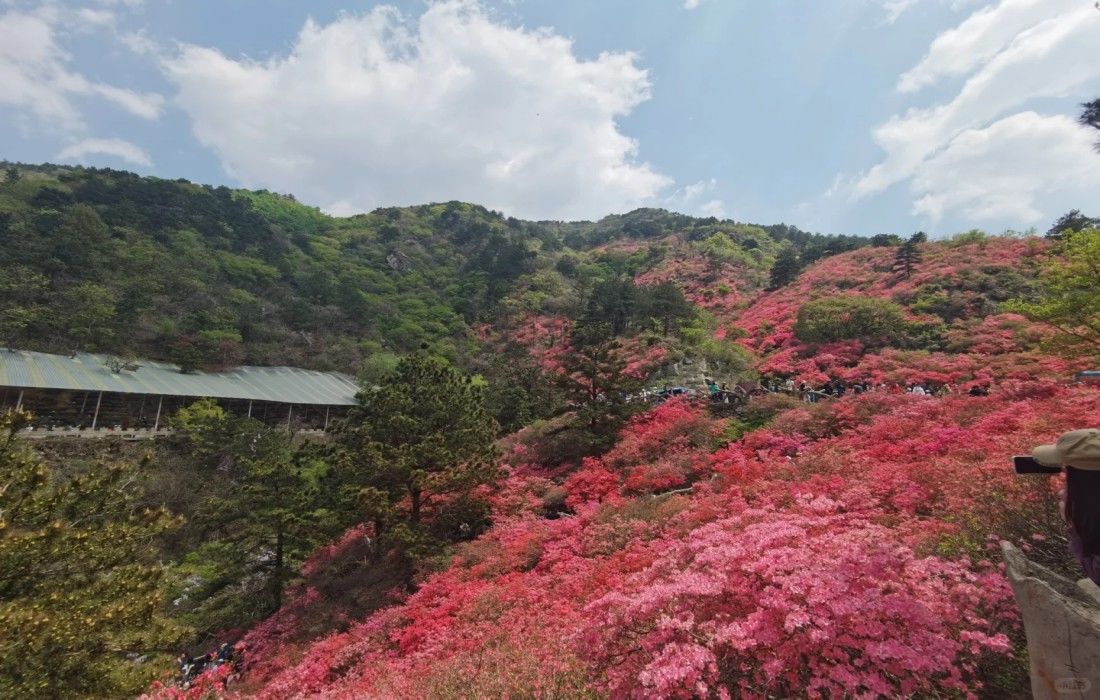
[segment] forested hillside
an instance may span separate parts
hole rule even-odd
[[[1024,637],[1008,583],[994,561],[999,538],[1016,543],[1038,562],[1073,576],[1054,478],[1014,476],[1010,458],[1069,429],[1100,424],[1100,394],[1073,375],[1095,366],[1100,339],[1100,233],[1086,217],[1038,236],[971,231],[935,242],[925,236],[825,237],[796,230],[641,210],[592,222],[523,222],[462,202],[387,209],[349,218],[332,218],[284,196],[153,179],[114,171],[18,165],[8,167],[0,197],[0,346],[67,352],[76,349],[176,360],[185,370],[248,363],[343,369],[361,377],[360,403],[321,440],[308,440],[202,399],[167,419],[174,432],[140,447],[117,441],[21,441],[22,411],[0,416],[0,569],[20,572],[0,585],[0,621],[19,632],[0,646],[0,692],[23,697],[254,697],[833,697],[856,696],[1015,697],[1026,682]],[[223,642],[238,644],[222,663],[191,659]]]
[[[389,550],[374,539],[394,526],[368,520],[314,553],[303,566],[303,580],[280,611],[244,635],[246,655],[236,693],[260,697],[561,697],[908,696],[1023,697],[1028,686],[1023,632],[1009,585],[996,563],[998,539],[1010,540],[1044,565],[1077,577],[1058,510],[1057,480],[1014,475],[1010,457],[1071,428],[1100,424],[1100,393],[1073,381],[1074,372],[1094,364],[1097,229],[1040,239],[968,233],[940,243],[913,238],[820,260],[769,290],[731,289],[721,293],[704,283],[712,249],[680,250],[668,239],[669,254],[638,279],[674,278],[696,310],[705,307],[712,338],[735,338],[766,386],[729,411],[726,402],[673,399],[607,420],[619,405],[606,393],[595,422],[582,419],[592,406],[575,397],[564,417],[534,422],[500,442],[502,471],[491,480],[472,481],[463,496],[443,495],[426,517],[443,528],[459,515],[475,525],[431,565],[421,558],[413,583],[372,614],[386,585],[367,564]],[[574,383],[584,371],[573,358],[606,363],[577,332],[585,321],[543,315],[517,337],[546,373]],[[560,429],[612,432],[613,436],[582,459],[573,457]],[[630,358],[649,358],[649,369],[667,360],[625,343]],[[620,241],[601,248],[635,255],[635,244]],[[199,682],[199,692],[220,686],[215,672]]]
[[[756,393],[728,419],[713,403],[671,400],[627,420],[608,449],[565,468],[551,424],[534,424],[502,442],[504,470],[493,487],[470,492],[488,503],[484,534],[450,549],[450,558],[379,612],[332,625],[332,632],[314,640],[317,620],[340,620],[355,589],[351,561],[374,549],[372,525],[352,529],[310,558],[294,601],[243,638],[249,653],[241,693],[264,698],[307,697],[695,697],[911,696],[1024,697],[1027,685],[1023,633],[1010,589],[995,561],[998,539],[1009,539],[1043,564],[1076,576],[1051,479],[1013,475],[1010,457],[1071,428],[1100,424],[1100,392],[1072,382],[1074,373],[1096,361],[1089,341],[1016,314],[1076,309],[1075,330],[1097,321],[1083,294],[1095,300],[1099,230],[1054,239],[994,238],[973,231],[951,240],[858,250],[816,263],[781,287],[750,295],[705,295],[691,272],[703,262],[675,254],[643,276],[668,271],[715,320],[717,337],[737,337],[775,391]],[[537,347],[549,347],[553,319],[540,319]],[[552,347],[541,357],[549,372],[562,371]],[[826,391],[782,390],[784,378]]]
[[[383,353],[404,353],[424,346],[468,367],[479,350],[473,327],[486,322],[495,325],[529,312],[549,313],[577,307],[594,283],[658,266],[667,251],[656,241],[674,233],[699,246],[721,247],[725,262],[766,270],[784,240],[795,244],[809,260],[867,243],[858,238],[814,236],[787,226],[758,227],[647,209],[592,222],[524,222],[460,202],[381,210],[348,218],[332,218],[287,196],[142,177],[120,171],[6,164],[0,198],[0,337],[13,347],[61,352],[80,349],[175,361],[186,367],[219,367],[248,363],[360,372],[364,359]],[[633,256],[596,248],[619,239],[642,242]]]

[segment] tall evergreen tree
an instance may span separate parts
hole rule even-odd
[[[602,281],[595,285],[588,299],[584,314],[584,321],[589,324],[608,323],[612,335],[623,335],[637,314],[638,290],[632,278],[628,277],[621,277]]]
[[[927,234],[919,232],[914,234],[903,244],[899,247],[892,268],[893,270],[903,272],[906,278],[910,278],[915,267],[921,262],[922,258],[921,252],[919,248],[919,244],[927,240]]]
[[[165,568],[157,561],[157,539],[177,527],[179,522],[163,510],[148,510],[137,505],[136,470],[131,466],[94,465],[74,477],[61,478],[13,436],[25,424],[27,413],[0,414],[0,673],[0,696],[12,698],[61,698],[118,697],[137,694],[163,666],[151,662],[159,655],[165,663],[182,634],[159,615],[162,605],[158,589]],[[137,664],[132,659],[146,655],[151,663]]]
[[[479,485],[492,482],[497,476],[495,438],[498,426],[485,409],[484,388],[440,358],[430,357],[421,352],[408,356],[378,386],[362,390],[358,406],[354,407],[338,433],[342,479],[354,490],[380,533],[399,519],[414,527],[420,525],[426,510],[439,500],[466,495]]]
[[[535,420],[553,415],[560,406],[560,399],[551,379],[532,358],[528,348],[518,343],[511,342],[495,355],[483,372],[488,382],[485,399],[487,409],[498,423],[503,433],[509,433],[519,429]]]
[[[1100,226],[1100,219],[1097,219],[1083,215],[1078,209],[1073,209],[1060,217],[1044,235],[1050,239],[1061,239],[1067,232],[1074,231],[1079,231]]]
[[[321,487],[328,465],[311,458],[308,450],[294,450],[291,432],[250,418],[233,416],[208,399],[181,410],[173,419],[179,438],[205,466],[206,489],[193,517],[200,542],[180,571],[186,578],[187,599],[193,603],[187,617],[201,631],[212,632],[266,616],[281,606],[283,589],[297,574],[298,567],[311,550],[335,532],[339,524],[334,514],[326,509]]]
[[[629,402],[629,396],[640,388],[640,381],[625,373],[627,363],[622,356],[620,344],[607,323],[582,323],[576,325],[571,334],[571,350],[562,357],[563,370],[559,378],[559,385],[574,409],[573,427],[582,431],[592,449],[599,450],[611,446],[618,431],[637,406]]]
[[[1090,102],[1081,104],[1083,110],[1079,118],[1081,124],[1095,129],[1100,130],[1100,99],[1095,99]],[[1100,152],[1100,140],[1096,144],[1096,149]]]
[[[771,268],[769,288],[773,290],[778,289],[791,283],[797,278],[800,268],[798,257],[793,247],[788,245],[781,250]]]
[[[686,298],[678,285],[670,281],[666,281],[654,286],[639,288],[639,313],[656,322],[662,334],[667,335],[677,330],[683,322],[692,318],[694,314],[694,307]]]

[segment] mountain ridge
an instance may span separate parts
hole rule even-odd
[[[0,332],[28,349],[66,352],[74,349],[140,355],[190,366],[225,366],[236,363],[279,364],[357,372],[365,358],[376,352],[409,352],[426,343],[454,362],[477,352],[470,325],[496,316],[519,281],[538,275],[541,282],[567,294],[577,285],[556,267],[563,257],[602,264],[592,251],[614,241],[648,241],[674,232],[700,239],[717,231],[753,231],[753,246],[774,250],[777,240],[760,227],[645,208],[593,222],[526,222],[475,205],[455,202],[380,209],[350,217],[331,217],[288,196],[139,176],[124,171],[47,165],[29,166],[4,163],[5,181],[0,187],[0,268],[10,280],[0,318]],[[780,225],[771,229],[804,247],[808,258],[867,243],[866,238],[818,236]],[[620,273],[606,266],[587,277]]]

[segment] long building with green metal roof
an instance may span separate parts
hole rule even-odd
[[[177,365],[153,361],[122,362],[113,356],[79,353],[70,356],[0,348],[0,408],[20,407],[32,411],[41,430],[160,429],[169,413],[200,398],[213,398],[228,409],[267,421],[314,429],[327,428],[331,418],[355,404],[359,387],[354,379],[346,374],[285,367],[242,366],[219,372],[182,372]]]

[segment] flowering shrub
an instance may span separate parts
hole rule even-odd
[[[573,324],[564,316],[543,316],[528,314],[520,319],[511,327],[496,335],[484,331],[482,340],[502,348],[505,339],[523,346],[544,372],[551,374],[561,373],[563,369],[562,357],[570,351],[570,331]],[[669,356],[669,349],[660,343],[650,344],[637,337],[621,338],[615,355],[624,362],[623,374],[630,377],[643,379],[664,363]]]
[[[186,689],[158,681],[154,682],[146,695],[141,696],[141,700],[205,700],[209,698],[218,697],[224,694],[227,680],[234,670],[231,665],[221,664],[199,675],[193,679]]]
[[[346,554],[348,550],[357,545],[361,546],[370,542],[370,529],[364,522],[347,530],[341,537],[329,544],[318,548],[303,565],[302,574],[307,577],[311,576],[341,556]]]
[[[973,319],[957,320],[946,334],[947,348],[953,352],[965,352],[983,355],[993,355],[1025,351],[1036,348],[1045,338],[1049,338],[1052,334],[1049,330],[1031,323],[1023,317],[1016,314],[997,314],[978,320]]]
[[[698,528],[623,586],[588,605],[589,621],[581,635],[584,652],[607,672],[605,687],[613,696],[682,697],[730,696],[732,691],[746,697],[791,696],[804,693],[812,697],[867,696],[902,696],[943,689],[968,690],[976,664],[984,653],[1009,653],[1010,642],[1003,632],[1013,620],[1009,585],[988,566],[975,571],[965,563],[917,557],[909,547],[898,544],[887,528],[869,523],[862,515],[844,514],[842,504],[820,496],[781,511],[745,509],[738,515]]]
[[[965,244],[928,244],[922,247],[923,261],[908,280],[891,271],[892,248],[866,248],[827,258],[814,264],[791,285],[760,296],[733,321],[748,334],[740,340],[748,349],[765,354],[758,368],[765,374],[778,374],[817,384],[832,378],[905,383],[991,381],[1005,378],[1066,377],[1087,363],[1060,359],[1038,351],[1040,342],[1051,333],[1014,314],[995,314],[997,302],[986,296],[985,288],[997,292],[1003,277],[1028,278],[1018,272],[1022,262],[1042,253],[1047,244],[1041,241],[1000,238]],[[812,348],[798,341],[793,332],[799,309],[811,299],[862,297],[906,303],[913,320],[922,319],[933,329],[940,319],[926,314],[931,311],[943,313],[950,326],[940,324],[943,339],[922,347],[941,347],[949,352],[888,348],[872,354],[851,343],[839,352],[832,346]],[[926,303],[931,289],[947,289],[953,296],[952,309],[940,309]]]
[[[732,425],[711,417],[703,404],[672,400],[634,418],[611,450],[568,474],[548,469],[544,452],[556,431],[553,421],[530,427],[506,440],[507,476],[487,494],[495,524],[479,538],[457,546],[450,564],[421,581],[418,591],[309,643],[294,636],[327,598],[310,587],[247,635],[245,686],[262,698],[325,697],[415,698],[604,696],[621,697],[971,697],[1019,690],[1025,670],[1013,653],[1023,642],[1007,581],[989,560],[998,539],[1010,539],[1043,565],[1072,569],[1057,508],[1058,479],[1016,477],[1009,458],[1066,430],[1100,423],[1100,399],[1095,388],[1063,386],[1078,363],[1042,353],[1043,332],[1016,317],[989,312],[988,300],[972,290],[926,293],[956,275],[965,280],[1014,270],[1046,243],[1000,240],[923,247],[924,259],[909,280],[889,271],[893,250],[863,249],[820,261],[789,286],[741,306],[750,289],[731,280],[727,297],[713,292],[705,301],[727,330],[763,356],[759,369],[819,382],[829,377],[880,382],[935,381],[958,385],[955,394],[937,398],[879,391],[808,405],[786,394],[755,397]],[[863,295],[939,311],[965,309],[970,314],[946,321],[943,350],[868,349],[856,340],[826,344],[812,352],[791,333],[800,301],[834,294]],[[683,244],[663,264],[638,278],[647,282],[682,273],[689,293],[703,299],[711,275],[722,281],[733,267],[710,269]],[[564,345],[560,326],[542,318],[525,337],[551,372]],[[316,555],[309,571],[322,570],[366,536],[356,529]],[[973,398],[957,391],[972,381],[994,381],[994,396]]]
[[[654,285],[671,280],[683,289],[686,298],[694,304],[712,311],[721,316],[728,316],[728,312],[745,301],[746,296],[766,283],[766,278],[762,272],[735,262],[717,262],[708,258],[702,251],[678,237],[669,237],[663,241],[669,248],[669,253],[661,264],[636,276],[634,281],[640,285]]]
[[[1020,639],[1006,582],[997,569],[984,562],[990,537],[1010,537],[1040,558],[1064,551],[1064,535],[1050,516],[1054,483],[1014,477],[1007,457],[1078,424],[1100,424],[1100,406],[1094,389],[1055,389],[1056,394],[1023,399],[925,398],[908,395],[861,395],[834,402],[827,421],[799,405],[780,412],[769,427],[711,452],[711,420],[696,406],[671,402],[640,417],[623,431],[619,446],[599,460],[590,460],[566,482],[576,515],[551,521],[526,515],[503,520],[481,538],[461,547],[452,567],[426,580],[414,596],[295,653],[260,628],[250,636],[249,657],[266,660],[250,676],[263,682],[262,696],[463,697],[537,688],[543,696],[587,690],[619,696],[824,696],[978,693],[990,658],[1008,659]],[[697,481],[691,494],[660,498],[623,496],[623,470],[672,450],[695,455],[716,478]]]
[[[564,503],[572,509],[584,503],[593,502],[601,502],[617,494],[619,489],[620,481],[620,476],[606,467],[600,460],[589,457],[583,460],[581,468],[569,476],[565,481],[563,485],[567,495]]]
[[[591,501],[599,502],[621,491],[626,494],[653,493],[684,486],[710,470],[705,456],[708,448],[717,440],[722,428],[720,422],[708,416],[704,405],[674,398],[636,417],[621,431],[619,443],[600,459],[586,458],[580,470],[568,477],[563,486],[567,492],[566,504],[572,507]]]

